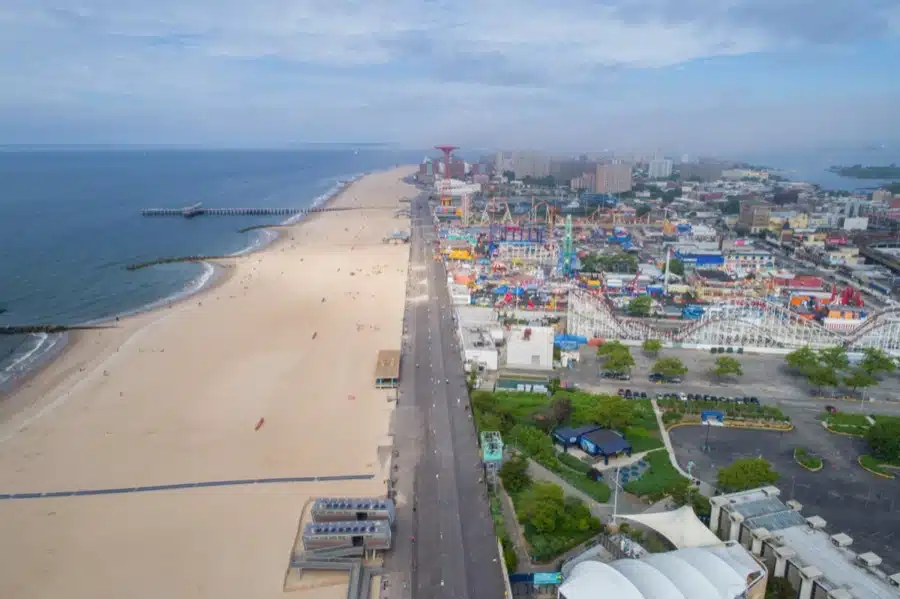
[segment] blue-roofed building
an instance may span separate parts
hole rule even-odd
[[[581,436],[601,429],[602,427],[595,425],[588,425],[579,427],[560,427],[554,430],[551,435],[554,442],[560,444],[566,451],[570,446],[579,445],[579,440]]]
[[[588,454],[596,457],[601,455],[604,459],[604,463],[608,465],[610,457],[615,457],[623,453],[629,457],[632,452],[632,446],[622,435],[613,430],[600,428],[580,435],[578,439],[578,444],[580,448]]]

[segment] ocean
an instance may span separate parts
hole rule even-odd
[[[215,270],[202,264],[169,264],[128,272],[126,265],[162,257],[235,254],[263,246],[277,234],[261,229],[243,234],[236,231],[249,225],[276,222],[282,217],[202,217],[194,219],[141,217],[141,208],[182,207],[201,202],[207,207],[306,207],[324,201],[338,190],[341,183],[367,172],[420,161],[424,153],[368,149],[340,149],[332,150],[262,151],[130,150],[26,151],[0,151],[0,325],[48,324],[75,324],[103,320],[140,311],[197,291],[214,280]],[[21,378],[56,355],[66,345],[66,335],[0,336],[0,393],[12,389]]]

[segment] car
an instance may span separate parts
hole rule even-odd
[[[659,383],[665,382],[665,377],[663,377],[663,375],[656,373],[651,373],[648,378],[650,382]]]
[[[681,401],[687,401],[687,399],[688,399],[686,394],[682,392],[678,396]]]
[[[657,400],[661,400],[666,398],[666,395],[661,393],[656,393],[655,395],[655,399]]]
[[[646,399],[648,398],[648,394],[646,392],[642,391],[640,392],[640,396],[642,399]]]
[[[710,394],[705,394],[703,397],[703,401],[707,401],[708,402],[713,400],[713,396],[709,395]]]
[[[835,408],[835,406],[830,405],[826,405],[825,408],[826,412],[830,414],[834,414],[838,412],[837,408]]]
[[[628,390],[625,390],[624,397],[627,399],[632,397],[632,392],[630,389],[626,389]]]
[[[620,396],[624,396],[625,392],[625,390],[620,388],[619,390],[618,388],[618,395]]]
[[[759,406],[760,402],[758,398],[759,397],[752,396],[750,398],[750,402]]]

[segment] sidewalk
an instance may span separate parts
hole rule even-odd
[[[511,499],[499,483],[497,488],[502,510],[504,521],[504,526],[512,542],[517,556],[518,562],[516,572],[530,572],[534,569],[527,549],[528,545],[523,532],[516,516],[513,504]]]
[[[683,476],[692,480],[699,480],[692,476],[679,465],[674,451],[668,431],[666,429],[662,419],[662,413],[655,399],[651,399],[651,402],[663,442],[671,464]],[[705,496],[710,497],[715,494],[715,489],[712,485],[700,480],[699,491]]]

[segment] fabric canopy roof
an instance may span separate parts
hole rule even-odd
[[[722,541],[704,524],[699,520],[690,506],[684,506],[676,510],[666,512],[624,515],[619,516],[641,524],[654,530],[667,539],[678,549],[693,547],[720,545]]]

